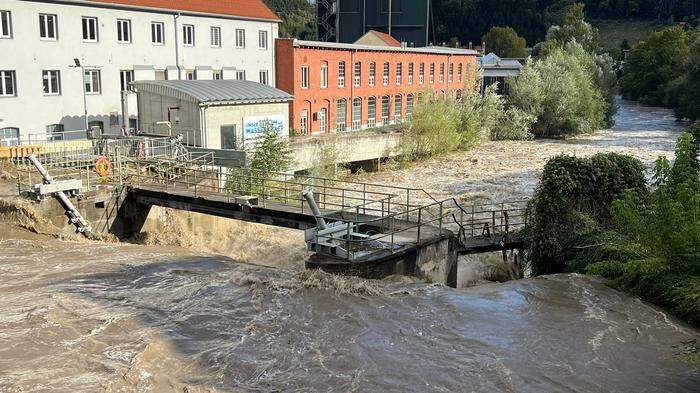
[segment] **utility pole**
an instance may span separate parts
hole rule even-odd
[[[86,89],[85,84],[86,86],[85,73],[85,67],[78,58],[74,58],[74,65],[68,67],[75,68],[80,68],[81,73],[82,87],[83,100],[84,108],[84,124],[86,132],[89,130],[88,114],[87,109]]]

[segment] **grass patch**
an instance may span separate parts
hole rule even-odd
[[[667,23],[656,21],[658,20],[592,20],[591,22],[599,31],[601,44],[607,48],[620,48],[622,42],[626,39],[631,46],[647,38],[652,33],[668,27]]]

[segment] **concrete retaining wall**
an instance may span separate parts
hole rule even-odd
[[[375,160],[398,155],[398,146],[401,133],[395,132],[388,132],[384,133],[374,132],[350,132],[326,135],[319,137],[297,137],[292,140],[291,147],[296,161],[293,167],[294,171],[306,170],[312,167],[325,146],[333,146],[339,154],[338,163],[348,163]]]

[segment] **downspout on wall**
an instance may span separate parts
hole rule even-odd
[[[178,34],[178,30],[177,21],[180,16],[180,13],[178,13],[173,15],[174,19],[174,35],[175,55],[175,59],[178,75],[178,80],[182,80],[180,63],[179,60],[179,51]]]

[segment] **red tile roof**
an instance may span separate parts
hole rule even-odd
[[[281,19],[261,0],[86,0],[92,3],[104,3],[127,6],[138,7],[142,7],[171,10],[223,15],[257,19],[277,20]]]
[[[374,30],[369,31],[377,36],[388,45],[391,46],[401,47],[401,42],[396,39],[390,35],[389,34]]]

